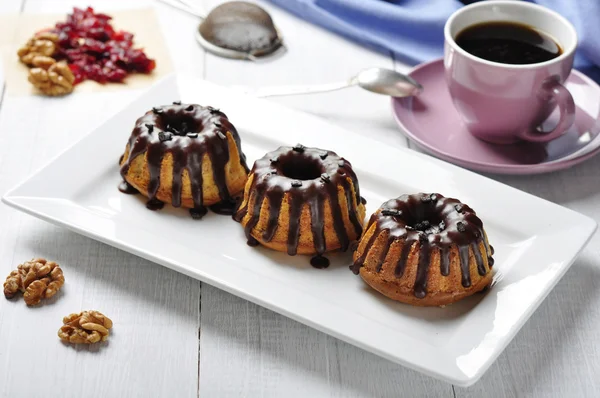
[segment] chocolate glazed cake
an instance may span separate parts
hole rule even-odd
[[[386,202],[371,218],[354,254],[354,264],[350,267],[355,274],[360,274],[367,284],[392,299],[416,305],[445,305],[485,289],[492,281],[493,249],[489,244],[482,222],[473,209],[457,200],[437,194],[420,194],[404,195]]]
[[[119,189],[125,193],[140,192],[149,198],[147,207],[154,210],[162,207],[164,202],[169,202],[175,207],[187,207],[194,218],[201,218],[206,212],[206,205],[218,213],[232,214],[234,209],[233,196],[241,192],[246,182],[248,170],[239,135],[224,113],[217,109],[193,104],[183,104],[176,102],[171,105],[155,107],[137,120],[120,162],[121,167],[120,172],[125,182]]]
[[[364,199],[361,198],[358,181],[350,163],[331,151],[315,148],[309,148],[299,144],[293,147],[282,147],[265,155],[262,159],[256,161],[250,174],[246,186],[243,200],[238,210],[234,215],[234,219],[243,225],[249,246],[260,244],[275,250],[286,252],[290,255],[303,254],[314,254],[311,264],[318,268],[328,267],[329,261],[321,255],[327,252],[339,249],[346,252],[352,242],[360,236],[365,215]]]

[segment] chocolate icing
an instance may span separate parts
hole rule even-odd
[[[376,271],[380,271],[392,243],[399,240],[404,240],[401,254],[394,271],[395,276],[399,279],[403,275],[411,248],[414,243],[419,242],[419,259],[414,286],[415,297],[422,298],[428,293],[426,285],[430,266],[430,256],[433,250],[440,250],[440,273],[446,277],[449,273],[449,257],[451,247],[456,246],[458,249],[463,287],[471,287],[471,280],[469,266],[469,248],[473,253],[477,266],[478,273],[482,276],[486,274],[485,263],[478,246],[480,242],[484,243],[489,268],[493,267],[492,250],[485,238],[482,221],[478,218],[474,210],[456,199],[445,197],[439,194],[420,194],[404,195],[384,203],[378,211],[373,214],[365,230],[368,231],[374,224],[376,228],[368,241],[362,254],[350,268],[354,273],[358,274],[373,244],[383,231],[388,231],[389,234]]]
[[[119,185],[118,187],[119,191],[125,194],[138,194],[139,192],[137,189],[125,181],[122,181]]]
[[[251,172],[254,176],[250,190],[255,198],[250,212],[252,216],[244,227],[249,246],[258,243],[250,234],[259,221],[261,207],[265,198],[269,204],[268,223],[261,239],[267,242],[271,241],[277,230],[281,207],[284,196],[288,194],[289,212],[289,226],[287,246],[287,253],[294,256],[297,252],[299,237],[301,212],[305,203],[309,206],[314,247],[317,254],[314,264],[323,266],[322,255],[326,250],[324,227],[324,214],[325,202],[329,203],[332,214],[334,230],[340,243],[342,252],[348,250],[350,242],[344,223],[341,205],[338,200],[338,186],[343,188],[348,206],[347,215],[358,236],[362,231],[362,222],[358,219],[356,206],[360,204],[361,200],[357,178],[349,162],[333,152],[315,148],[308,148],[299,144],[294,147],[281,147],[256,161]],[[239,222],[249,213],[250,199],[244,206],[239,208],[233,218]],[[352,186],[355,191],[352,198]]]
[[[209,206],[210,210],[214,212],[215,213],[223,215],[230,215],[230,216],[234,214],[236,209],[237,209],[237,201],[232,199],[231,200],[223,201],[214,205]]]
[[[311,258],[310,263],[313,267],[320,269],[327,268],[330,264],[329,260],[325,257],[321,256],[315,256]]]
[[[239,1],[231,1],[220,5],[213,9],[200,26],[199,31],[205,40],[219,47],[258,55],[270,53],[280,47],[281,42],[271,17],[265,10],[255,4]]]
[[[158,209],[156,195],[160,185],[160,173],[164,156],[170,152],[173,160],[172,203],[174,207],[181,207],[182,179],[183,170],[187,170],[190,180],[194,206],[191,211],[193,218],[201,218],[206,212],[203,202],[202,158],[207,154],[211,161],[214,181],[218,189],[220,197],[225,203],[233,200],[226,184],[225,167],[229,160],[229,145],[226,135],[228,131],[232,136],[239,150],[241,165],[248,171],[245,157],[241,150],[240,138],[235,128],[229,121],[224,113],[215,108],[177,102],[173,104],[154,108],[138,119],[129,140],[129,155],[121,167],[120,173],[124,179],[127,174],[132,160],[145,153],[150,177],[147,195],[149,199],[147,208]]]
[[[193,208],[189,210],[189,212],[192,218],[196,220],[202,219],[201,218],[205,215],[206,215],[207,211],[206,207],[203,207],[199,208]]]
[[[163,202],[159,200],[153,199],[148,201],[147,200],[146,206],[149,210],[153,210],[153,211],[162,209],[164,206],[164,202]]]

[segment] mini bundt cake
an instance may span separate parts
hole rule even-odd
[[[317,268],[324,268],[329,264],[327,259],[321,256],[326,252],[340,249],[345,252],[351,243],[360,236],[365,215],[364,199],[361,198],[357,178],[349,162],[331,151],[315,148],[309,148],[299,144],[293,147],[282,147],[265,155],[262,159],[256,161],[247,181],[242,202],[233,218],[244,226],[249,245],[261,244],[274,250],[286,252],[290,255],[303,254],[316,254],[310,263]]]
[[[404,195],[386,202],[372,216],[353,255],[354,263],[351,268],[355,274],[359,274],[367,284],[389,298],[410,304],[422,306],[439,306],[449,304],[487,288],[492,282],[493,249],[489,244],[482,222],[473,209],[456,199],[446,198],[439,194],[420,194]]]
[[[137,120],[120,162],[120,173],[125,181],[120,187],[121,192],[128,193],[140,192],[149,198],[147,207],[151,209],[160,209],[165,201],[175,206],[189,208],[193,218],[201,218],[206,212],[206,205],[218,213],[232,214],[234,209],[233,195],[241,193],[247,179],[248,169],[238,133],[225,114],[217,109],[193,104],[183,104],[176,102],[171,105],[155,107]]]

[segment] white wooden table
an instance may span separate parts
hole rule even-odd
[[[170,270],[0,205],[0,277],[4,278],[18,263],[38,255],[60,262],[68,279],[61,296],[40,308],[28,309],[23,302],[0,299],[0,397],[15,397],[353,397],[600,397],[600,240],[597,236],[481,381],[469,389],[457,388],[394,364],[234,296]],[[262,2],[273,15],[288,44],[289,52],[277,61],[257,64],[216,58],[200,49],[192,37],[197,20],[163,5],[155,4],[176,70],[227,85],[259,86],[298,83],[328,82],[344,78],[367,66],[382,66],[408,70],[389,56],[378,55]],[[59,101],[28,97],[3,97],[0,110],[0,195],[40,167],[109,114],[133,98],[138,93],[125,91],[111,94],[74,94]],[[276,99],[280,103],[322,116],[349,129],[391,145],[408,146],[408,142],[393,123],[388,99],[354,89],[327,94]],[[534,177],[500,177],[496,179],[600,220],[600,156],[570,170]],[[116,322],[108,345],[73,348],[62,344],[55,335],[63,315],[85,309],[100,309]],[[0,0],[0,12],[68,12],[73,5],[92,5],[101,10],[147,6],[150,2],[126,0]],[[195,0],[208,9],[220,0]]]

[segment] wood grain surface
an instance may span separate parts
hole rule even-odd
[[[37,255],[58,261],[64,269],[67,283],[58,296],[39,308],[28,309],[22,300],[0,300],[0,397],[475,397],[600,397],[600,347],[600,239],[595,235],[590,245],[480,382],[469,388],[457,388],[407,369],[227,293],[170,270],[0,205],[0,278],[20,263]],[[255,1],[271,12],[290,49],[282,58],[259,64],[222,59],[205,53],[192,37],[198,20],[179,11],[152,1],[119,0],[0,0],[0,12],[68,12],[73,5],[92,5],[103,11],[155,5],[175,70],[226,85],[256,87],[272,85],[320,83],[345,79],[363,68],[373,66],[394,67],[405,72],[410,67],[395,63],[391,56],[376,54],[295,17],[263,1]],[[3,96],[0,111],[0,196],[134,97],[137,91],[125,90],[116,93],[76,94],[60,99]],[[409,145],[391,118],[389,99],[353,89],[326,94],[272,99],[288,106],[310,112],[389,145]],[[572,169],[542,177],[490,177],[581,212],[600,222],[600,157]],[[85,309],[98,309],[113,319],[115,326],[109,342],[93,347],[73,347],[62,344],[56,336],[63,315]],[[196,1],[205,10],[223,1]]]

